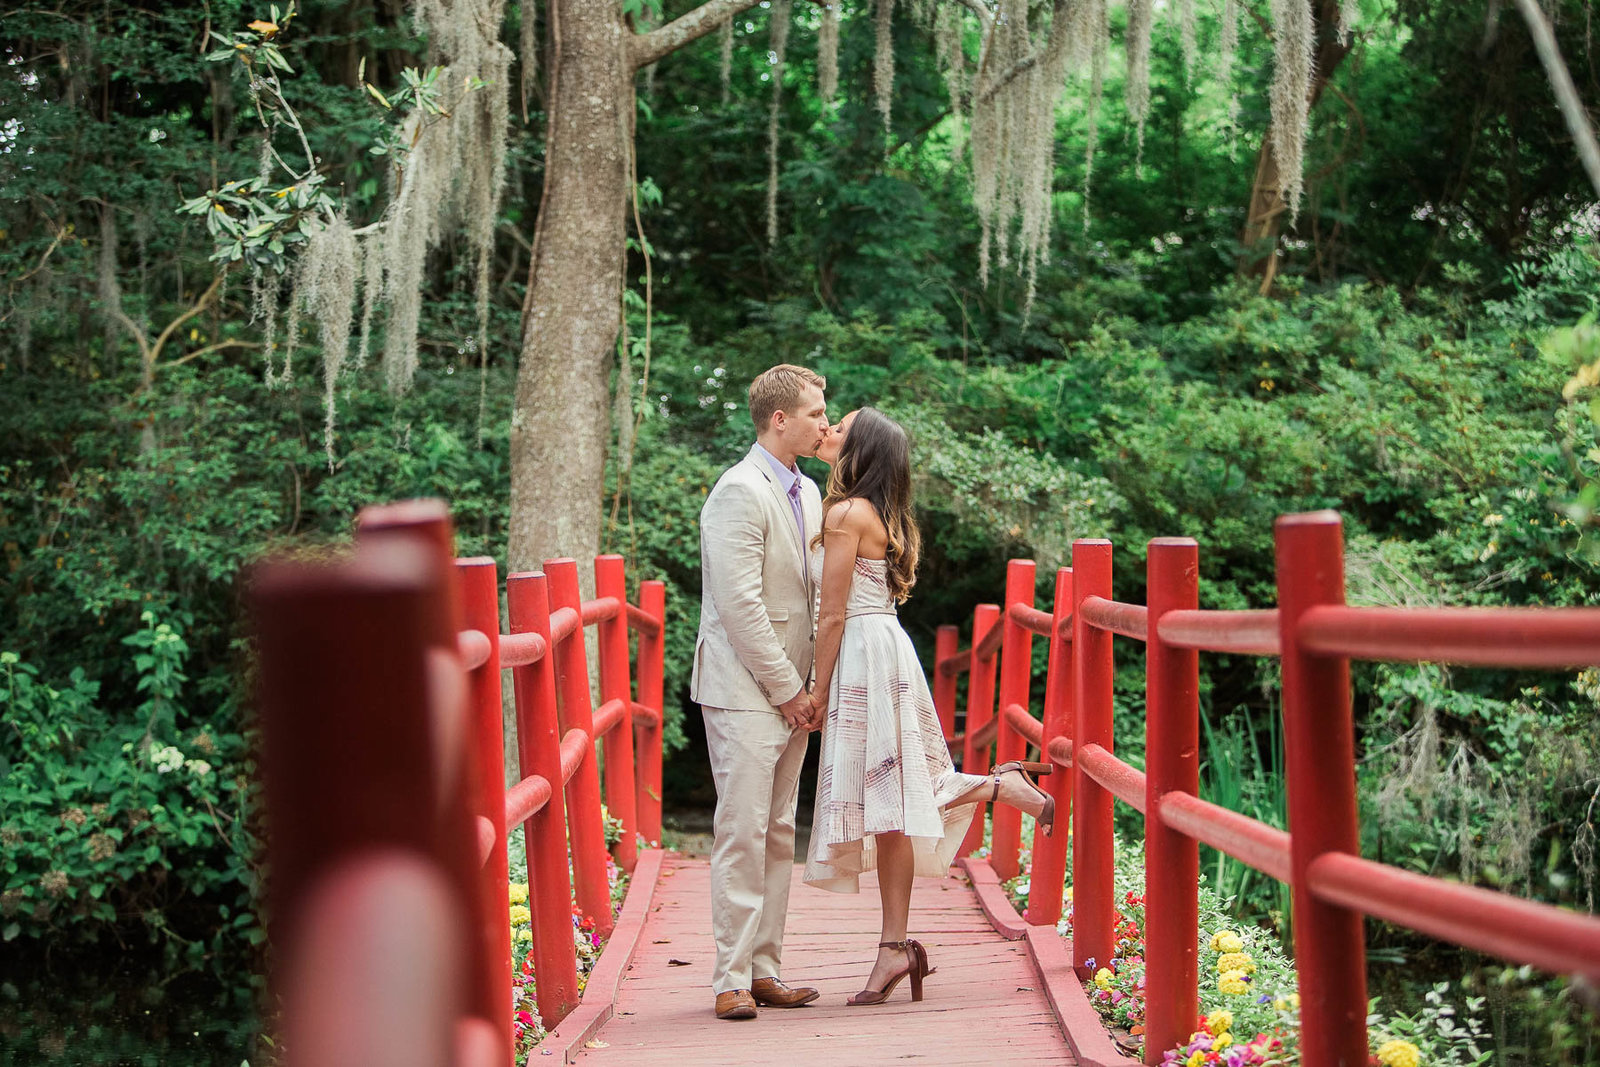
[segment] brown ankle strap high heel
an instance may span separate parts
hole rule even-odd
[[[927,953],[921,943],[913,939],[879,942],[879,948],[896,948],[905,950],[907,954],[906,968],[891,975],[881,990],[865,989],[845,1001],[848,1006],[870,1006],[884,1003],[902,979],[910,978],[913,1003],[923,1000],[922,991],[922,980],[937,969],[928,967]]]
[[[1011,761],[992,768],[993,790],[991,801],[997,800],[1000,789],[1000,775],[1014,771],[1021,774],[1027,784],[1044,798],[1044,806],[1036,820],[1037,824],[1042,827],[1046,836],[1053,836],[1056,802],[1053,796],[1039,788],[1036,782],[1029,777],[1029,773],[1043,777],[1053,772],[1053,765],[1048,763],[1025,761]]]

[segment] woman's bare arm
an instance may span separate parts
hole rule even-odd
[[[825,549],[816,648],[815,680],[812,692],[812,704],[820,710],[826,710],[831,679],[836,666],[845,622],[848,596],[864,526],[862,519],[868,509],[854,508],[855,500],[835,504],[824,518],[823,542]]]

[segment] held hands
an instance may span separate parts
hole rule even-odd
[[[816,728],[812,725],[813,707],[810,694],[803,688],[793,697],[777,707],[786,722],[793,729],[810,730]]]
[[[826,707],[826,696],[807,692],[803,688],[796,696],[777,707],[784,719],[792,729],[799,729],[811,732],[821,729],[825,717]]]

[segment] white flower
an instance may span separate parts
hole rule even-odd
[[[165,774],[175,770],[184,765],[185,760],[182,752],[173,746],[165,746],[151,750],[151,761],[158,773]]]
[[[198,777],[203,777],[211,772],[211,766],[208,762],[201,760],[186,760],[183,764],[184,769]]]
[[[1482,525],[1491,527],[1501,525],[1504,521],[1504,516],[1498,513],[1490,513],[1483,518]]]

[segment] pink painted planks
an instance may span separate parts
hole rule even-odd
[[[705,862],[666,855],[649,918],[632,964],[622,980],[614,1014],[576,1061],[588,1066],[631,1065],[869,1063],[990,1064],[1009,1061],[1061,1065],[1075,1064],[1023,942],[1002,940],[984,916],[972,888],[961,878],[918,880],[913,894],[913,935],[923,942],[937,971],[927,979],[924,1001],[914,1004],[904,982],[887,1005],[874,1008],[848,1008],[843,1001],[863,985],[875,952],[879,915],[875,879],[867,875],[859,895],[828,894],[803,885],[795,867],[785,945],[784,978],[792,984],[816,985],[823,996],[811,1006],[790,1010],[763,1008],[754,1022],[717,1021],[712,1012],[709,872]]]

